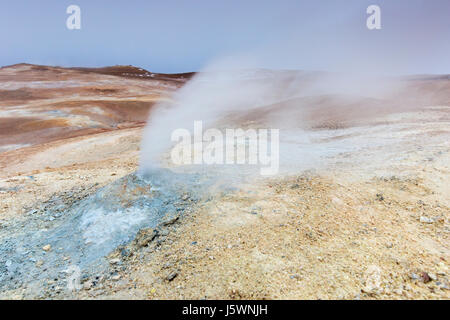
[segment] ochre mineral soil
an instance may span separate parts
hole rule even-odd
[[[195,204],[192,212],[168,227],[170,232],[160,236],[143,251],[121,262],[127,265],[119,274],[96,284],[84,283],[80,291],[65,294],[68,298],[157,299],[403,299],[450,299],[449,284],[450,144],[450,86],[448,77],[436,78],[415,79],[408,88],[416,95],[429,97],[412,108],[402,108],[395,112],[383,112],[350,128],[340,117],[358,104],[347,104],[349,109],[338,114],[327,112],[327,100],[321,101],[322,111],[311,112],[307,116],[317,120],[310,130],[327,135],[319,143],[346,141],[357,136],[368,143],[360,152],[340,152],[324,165],[250,183],[241,182],[232,193],[216,193],[207,202]],[[93,69],[51,67],[21,64],[0,68],[0,223],[19,217],[56,195],[79,188],[94,190],[136,170],[138,166],[142,129],[155,102],[170,99],[170,93],[183,85],[193,74],[166,75],[151,73],[139,68],[127,66]],[[19,299],[24,297],[21,288],[1,294],[2,298]],[[392,143],[379,145],[373,141],[390,139]]]

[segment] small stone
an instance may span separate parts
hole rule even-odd
[[[420,278],[419,275],[415,274],[416,273],[412,273],[408,276],[413,280],[418,280]]]
[[[426,283],[430,282],[431,280],[430,276],[427,274],[429,273],[423,272],[422,271],[421,275],[420,275],[423,282]]]
[[[114,265],[120,263],[121,260],[118,258],[113,258],[115,259],[111,259],[110,262],[109,260],[110,264]]]
[[[443,283],[437,282],[438,286],[442,289],[446,290],[450,290],[450,286],[446,283]]]
[[[178,274],[177,272],[173,272],[169,274],[166,278],[166,280],[170,282],[170,281],[174,280],[175,276],[176,278]]]
[[[104,294],[105,290],[100,289],[98,290],[97,290],[94,292],[93,293],[94,296],[100,296]]]
[[[342,200],[336,197],[333,197],[332,200],[333,203],[337,205],[343,205],[344,203]]]
[[[92,288],[93,284],[93,282],[91,281],[87,281],[83,283],[83,288],[84,290],[88,290]]]
[[[397,288],[399,289],[394,290],[394,293],[398,295],[402,295],[403,294],[403,290],[401,288]]]
[[[172,214],[173,215],[168,215],[164,220],[162,223],[163,227],[164,226],[170,225],[176,222],[179,218],[179,216]]]
[[[47,245],[45,245],[42,249],[47,252],[51,250],[51,245],[49,244]]]
[[[434,220],[424,216],[421,216],[420,218],[420,222],[423,223],[427,223],[429,224],[434,223]]]
[[[363,292],[370,294],[378,294],[381,288],[381,275],[382,271],[379,267],[375,265],[372,265],[367,268],[366,272],[366,276],[365,285],[362,289]]]
[[[382,193],[377,193],[376,196],[376,200],[381,201],[385,200],[384,199],[384,197]]]
[[[132,253],[129,249],[125,248],[121,248],[120,251],[121,256],[124,258],[130,257],[132,254]]]
[[[436,281],[437,280],[437,276],[433,273],[428,273],[428,277],[429,276],[431,280]]]
[[[40,260],[41,261],[36,262],[36,266],[39,267],[43,265],[44,261]]]
[[[154,229],[150,228],[146,229],[141,229],[136,236],[135,240],[135,244],[139,247],[145,247],[158,235],[158,231]]]
[[[448,272],[448,268],[446,264],[445,263],[441,261],[440,263],[439,261],[438,268],[439,268],[437,272],[439,276],[440,275],[445,276]]]
[[[114,281],[117,281],[121,279],[121,275],[119,274],[115,275],[110,278]]]

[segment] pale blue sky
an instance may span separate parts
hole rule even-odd
[[[112,1],[104,0],[10,0],[0,0],[0,66],[22,62],[68,66],[100,66],[120,64],[130,64],[143,67],[154,72],[172,72],[195,71],[212,59],[226,55],[240,54],[255,55],[262,67],[336,71],[352,69],[384,70],[391,73],[450,73],[450,0],[309,0],[305,1],[297,0],[145,0]],[[382,30],[371,31],[366,28],[366,7],[374,3],[381,7]],[[81,6],[82,30],[68,30],[65,23],[67,18],[66,9],[71,3]]]

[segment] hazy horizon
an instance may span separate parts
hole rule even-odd
[[[0,68],[12,67],[12,66],[24,64],[25,65],[31,65],[51,67],[62,68],[91,68],[93,69],[98,68],[102,68],[120,66],[130,66],[143,69],[147,71],[152,73],[169,74],[181,74],[196,73],[203,72],[203,69],[197,70],[174,72],[155,72],[151,70],[146,69],[139,65],[126,64],[109,65],[105,65],[91,66],[87,67],[82,65],[65,66],[59,65],[41,64],[26,62],[18,62],[13,64],[0,66]],[[275,71],[301,71],[310,72],[339,73],[343,73],[345,72],[333,71],[322,70],[316,69],[290,69],[276,68],[272,68],[258,67],[260,68],[255,68],[241,69],[244,70],[253,70],[257,69]],[[450,77],[450,72],[446,73],[419,73],[399,74],[389,75],[386,77],[398,77],[431,76],[444,76],[449,75]]]

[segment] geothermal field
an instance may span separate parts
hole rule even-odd
[[[375,78],[333,73],[259,69],[225,70],[207,69],[199,73],[161,74],[130,66],[95,68],[68,68],[23,64],[0,68],[0,299],[450,299],[450,287],[450,75],[433,75]],[[259,165],[176,165],[171,162],[171,133],[180,127],[190,130],[199,119],[205,128],[279,129],[279,169],[275,175],[261,175]]]

